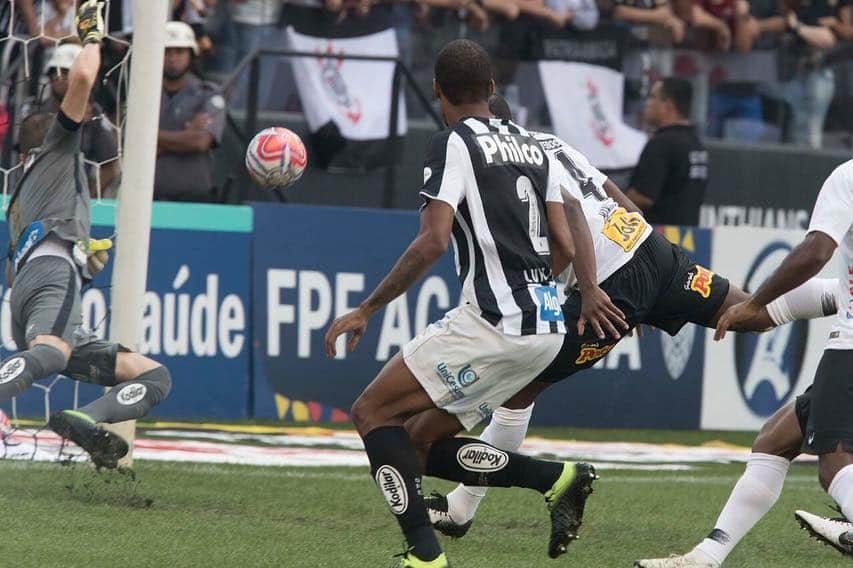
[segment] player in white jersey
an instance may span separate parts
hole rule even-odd
[[[840,255],[836,322],[830,334],[812,386],[793,403],[781,409],[764,425],[755,442],[745,472],[738,482],[710,534],[690,552],[682,556],[638,561],[635,565],[644,568],[718,568],[734,547],[774,504],[780,495],[790,462],[801,453],[819,455],[819,483],[834,499],[847,519],[853,518],[853,381],[853,159],[838,167],[824,183],[815,205],[807,235],[748,301],[733,306],[720,318],[715,339],[722,340],[727,330],[749,319],[776,300],[814,276],[827,264],[838,247]],[[853,556],[853,525],[846,521],[825,518],[798,510],[795,515],[801,525],[817,537],[849,556]]]
[[[650,228],[636,208],[606,176],[591,165],[583,155],[555,136],[542,133],[533,133],[542,146],[564,169],[564,200],[567,209],[580,206],[592,232],[600,286],[625,315],[630,326],[649,324],[675,335],[687,321],[714,328],[720,316],[728,307],[747,299],[749,295],[720,276],[690,260],[681,248],[672,244]],[[567,331],[560,354],[539,377],[495,412],[481,438],[502,449],[516,451],[524,439],[536,396],[549,385],[590,367],[614,347],[620,339],[581,331],[571,324],[578,319],[582,291],[571,289],[563,308]],[[737,325],[737,329],[755,331],[765,330],[796,318],[819,317],[835,311],[833,290],[837,282],[815,279]],[[467,532],[480,501],[485,494],[485,488],[460,486],[445,498],[437,494],[426,500],[434,526],[445,535],[460,537]],[[412,419],[407,426],[416,441],[430,436],[429,414]],[[505,113],[493,97],[492,110],[498,117]]]

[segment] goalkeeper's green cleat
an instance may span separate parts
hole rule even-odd
[[[421,560],[415,556],[411,549],[397,556],[400,557],[392,567],[393,568],[450,568],[450,564],[447,559],[444,553],[440,554],[437,558],[431,561],[425,561]]]
[[[91,457],[94,464],[98,467],[113,469],[117,467],[118,461],[128,453],[128,443],[119,436],[97,425],[93,419],[84,413],[72,410],[65,410],[54,413],[49,420],[49,427],[60,436],[70,440],[85,450]]]
[[[565,553],[570,542],[578,538],[578,530],[581,525],[586,500],[593,491],[592,484],[598,478],[592,465],[585,463],[572,464],[567,462],[564,466],[563,473],[545,495],[546,505],[550,512],[551,522],[551,531],[548,552],[549,557],[556,558]]]

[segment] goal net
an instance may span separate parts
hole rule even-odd
[[[33,112],[51,112],[56,110],[70,61],[64,55],[74,51],[63,45],[76,43],[75,15],[78,2],[71,0],[0,0],[0,186],[4,213],[10,196],[22,171],[22,163],[16,148],[22,120]],[[106,0],[104,17],[108,27],[102,51],[103,57],[101,74],[92,96],[91,112],[87,114],[82,135],[82,143],[94,218],[101,216],[97,208],[113,208],[122,170],[126,105],[129,81],[130,37],[130,13],[119,17],[112,11],[122,9],[122,0]],[[103,394],[100,387],[84,385],[57,375],[35,383],[32,388],[8,402],[0,402],[0,440],[0,459],[31,459],[48,460],[85,459],[82,450],[65,444],[44,426],[50,413],[61,408],[76,408]],[[96,289],[84,290],[83,311],[84,324],[102,338],[107,336],[110,308],[103,299],[109,296]],[[0,359],[4,359],[16,350],[11,331],[10,292],[4,285],[0,311]],[[8,242],[8,232],[4,226],[2,234]]]

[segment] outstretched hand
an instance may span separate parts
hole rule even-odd
[[[592,326],[593,331],[599,339],[606,339],[605,330],[615,339],[621,338],[622,334],[619,330],[628,331],[630,327],[625,320],[624,313],[614,305],[607,294],[597,284],[581,292],[581,314],[577,324],[578,335],[583,335],[587,323]]]
[[[761,314],[762,307],[755,305],[748,301],[743,301],[728,308],[718,321],[715,333],[714,340],[719,341],[724,338],[728,330],[732,328],[741,329],[749,326],[745,325],[758,318]]]
[[[368,320],[368,316],[360,307],[340,317],[336,318],[328,329],[325,335],[325,346],[327,356],[331,358],[336,356],[337,351],[336,346],[336,342],[338,337],[344,334],[350,333],[351,335],[347,343],[347,352],[353,352],[367,328]]]

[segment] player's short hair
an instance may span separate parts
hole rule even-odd
[[[664,98],[672,102],[677,112],[684,118],[688,118],[691,113],[693,92],[690,82],[684,79],[672,77],[668,77],[660,80],[661,86],[661,92]]]
[[[34,148],[38,147],[43,143],[45,136],[55,117],[55,113],[41,112],[36,112],[29,115],[23,119],[20,126],[18,147],[21,154],[25,156]]]
[[[502,95],[495,93],[489,99],[489,110],[497,118],[505,120],[512,120],[512,111],[507,101]]]
[[[479,44],[467,39],[457,39],[445,45],[438,54],[435,65],[434,73],[436,81],[443,95],[454,105],[467,104],[487,101],[490,93],[490,83],[493,77],[489,55]]]

